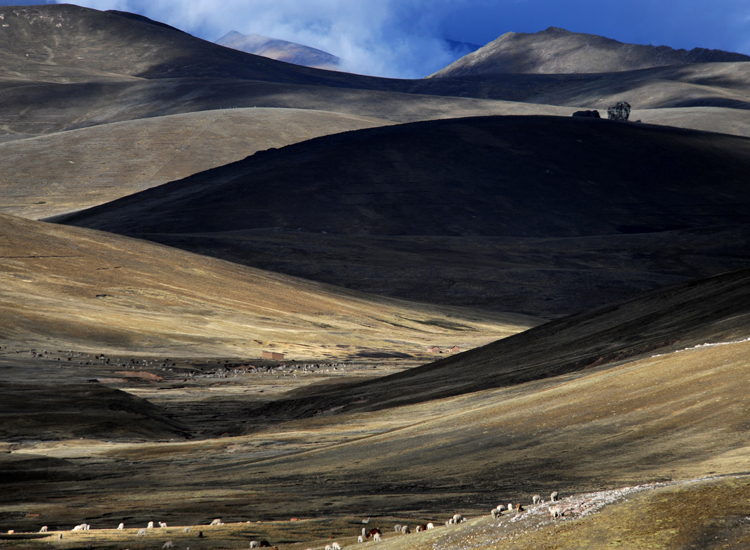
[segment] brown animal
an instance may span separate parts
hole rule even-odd
[[[418,533],[419,532],[426,531],[427,529],[427,525],[425,524],[421,524],[423,525],[418,525],[416,529]]]
[[[524,509],[520,503],[517,503],[516,506],[516,513],[518,514],[525,510]]]
[[[370,529],[367,533],[367,538],[368,538],[375,535],[376,534],[381,535],[381,531],[377,528],[373,528],[375,529]]]

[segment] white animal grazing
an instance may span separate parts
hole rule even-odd
[[[551,493],[551,502],[554,502],[558,500],[558,491],[557,493],[556,491]]]
[[[189,526],[183,528],[183,533],[190,533],[191,531],[191,527]]]
[[[455,524],[458,524],[464,521],[463,516],[460,514],[455,514],[453,517],[453,519]]]
[[[364,524],[368,524],[370,520],[370,517],[367,518],[362,520],[363,525]]]
[[[172,541],[166,541],[162,547],[162,548],[166,549],[170,549],[174,546]]]
[[[326,545],[325,548],[325,550],[332,550],[332,549],[331,545]]]
[[[86,531],[90,529],[90,525],[84,523],[76,526],[71,530],[73,531]]]
[[[501,515],[501,511],[496,508],[492,510],[491,509],[491,514],[494,519],[498,519]]]
[[[409,534],[411,533],[410,529],[408,525],[403,525],[401,529],[401,533],[404,534]]]
[[[159,527],[162,528],[167,528],[167,523],[161,522],[157,522],[159,523]]]
[[[375,533],[373,536],[373,540],[376,542],[380,542],[381,540],[381,536],[379,533]]]
[[[216,518],[218,519],[214,519],[210,524],[210,526],[219,526],[223,525],[223,524],[220,518]]]
[[[149,521],[147,525],[148,530],[149,529],[154,528],[154,523],[153,521]]]
[[[120,523],[117,528],[117,530],[124,530],[124,523]]]
[[[362,535],[358,536],[358,543],[363,543],[364,541],[363,537],[361,536]]]
[[[430,530],[434,529],[435,527],[433,523],[428,523],[427,525],[427,529]]]
[[[395,525],[394,526],[394,531],[398,533],[401,532],[402,525],[401,524],[397,524]]]
[[[45,533],[48,532],[48,526],[42,526],[39,532],[41,533]]]
[[[250,542],[250,548],[259,548],[260,546],[260,545],[259,541],[255,540],[254,540]]]
[[[139,529],[136,535],[137,536],[146,536],[147,534],[147,530],[146,528],[143,528]]]
[[[333,542],[331,545],[332,550],[341,550],[341,546],[337,542]]]
[[[511,503],[509,503],[507,509],[510,513],[514,508],[514,505]]]
[[[362,536],[366,538],[367,536],[367,532],[366,528],[363,527],[362,530]]]
[[[553,506],[549,508],[550,513],[553,519],[556,519],[562,515],[562,510],[561,506]]]
[[[535,505],[541,502],[541,496],[538,494],[532,496],[532,501]]]

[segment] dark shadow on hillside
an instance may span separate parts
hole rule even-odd
[[[494,388],[507,387],[595,368],[611,368],[624,361],[709,343],[746,339],[750,333],[750,268],[668,287],[629,301],[553,321],[486,346],[407,371],[369,382],[300,399],[280,400],[247,412],[257,422],[266,423],[313,416],[330,411],[335,414],[352,411],[372,411],[422,402]]]

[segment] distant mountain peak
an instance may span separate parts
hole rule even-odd
[[[300,44],[284,40],[267,37],[262,35],[252,34],[245,35],[233,30],[217,40],[216,44],[237,50],[293,64],[322,69],[335,70],[340,67],[342,60],[336,56],[321,50]]]
[[[718,62],[750,62],[750,57],[742,54],[702,48],[687,50],[660,46],[629,44],[596,35],[572,32],[558,27],[550,27],[545,30],[535,33],[507,33],[476,51],[463,57],[430,77],[454,77],[517,73],[530,74],[562,74],[618,72],[651,68],[663,66]]]

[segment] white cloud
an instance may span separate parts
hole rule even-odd
[[[443,41],[434,36],[439,15],[444,8],[465,1],[447,0],[302,0],[189,0],[82,0],[76,4],[100,10],[112,9],[137,13],[212,41],[232,30],[245,34],[253,33],[296,42],[320,49],[336,55],[346,61],[344,69],[358,73],[401,78],[420,78],[445,66],[455,59],[455,54],[450,52]]]

